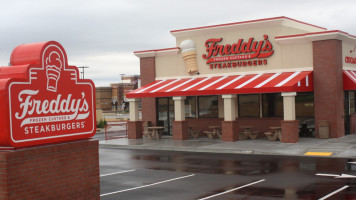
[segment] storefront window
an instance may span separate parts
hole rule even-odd
[[[298,93],[295,99],[295,103],[296,115],[297,119],[301,121],[301,122],[305,121],[303,120],[314,119],[314,93]]]
[[[263,117],[283,117],[283,98],[280,93],[272,93],[270,94],[262,94],[262,105]]]
[[[199,96],[198,99],[198,109],[199,117],[202,118],[218,118],[218,97],[216,96]]]
[[[196,97],[194,96],[188,96],[187,98],[186,96],[185,105],[185,117],[196,117]]]
[[[247,95],[238,95],[238,103],[239,117],[260,117],[260,107],[259,94],[249,94]]]
[[[351,114],[355,113],[355,99],[356,101],[355,96],[355,91],[349,91],[349,99],[350,113]]]

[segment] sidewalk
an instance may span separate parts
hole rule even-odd
[[[158,140],[150,140],[146,138],[143,139],[131,140],[124,138],[109,140],[103,140],[99,142],[100,147],[107,148],[132,149],[166,150],[177,151],[199,152],[222,153],[253,154],[277,155],[300,156],[305,156],[304,154],[308,152],[331,152],[330,157],[341,157],[356,158],[356,135],[349,135],[341,138],[324,139],[308,138],[300,138],[299,143],[282,143],[279,141],[270,141],[264,138],[253,140],[246,140],[234,142],[223,142],[218,139],[212,140],[204,137],[182,141],[174,141],[171,136],[164,136]]]

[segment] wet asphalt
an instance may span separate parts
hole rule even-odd
[[[131,200],[162,200],[219,199],[242,199],[246,200],[293,199],[356,199],[356,159],[317,157],[305,157],[225,154],[144,150],[131,150],[100,148],[101,200],[108,200],[126,199]]]

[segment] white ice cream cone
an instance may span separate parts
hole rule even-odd
[[[182,54],[182,56],[185,62],[187,72],[190,74],[197,73],[198,71],[197,61],[196,56],[196,51],[194,42],[191,40],[183,40],[185,41],[181,42],[180,46]]]

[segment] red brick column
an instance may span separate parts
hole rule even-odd
[[[128,124],[128,139],[141,139],[143,136],[143,126],[142,121],[129,121]]]
[[[281,126],[282,130],[281,137],[282,135],[281,142],[284,143],[295,143],[299,141],[299,120],[292,120],[284,121],[286,120],[282,121],[281,122]]]
[[[222,126],[222,141],[227,142],[231,142],[240,140],[239,139],[239,132],[238,125],[237,121],[223,121],[221,122]]]
[[[189,137],[187,121],[173,121],[173,125],[172,123],[173,129],[173,139],[176,140],[185,140],[189,139]]]
[[[98,144],[98,140],[83,140],[57,144],[13,150],[0,150],[0,199],[7,200],[16,200],[18,199],[25,200],[72,199],[100,199],[100,186],[99,165]]]
[[[342,52],[342,42],[339,40],[322,40],[322,41],[313,41],[313,63],[314,95],[315,124],[318,125],[320,120],[327,120],[330,125],[330,137],[335,138],[344,136],[344,93],[343,89]],[[320,135],[316,126],[316,138]]]
[[[155,65],[155,57],[142,57],[144,58],[140,58],[140,71],[141,85],[144,86],[154,81],[155,81],[156,74]],[[141,112],[142,110],[142,121],[150,121],[155,125],[157,125],[156,116],[157,116],[156,107],[156,102],[155,98],[141,98],[141,103],[142,107]]]

